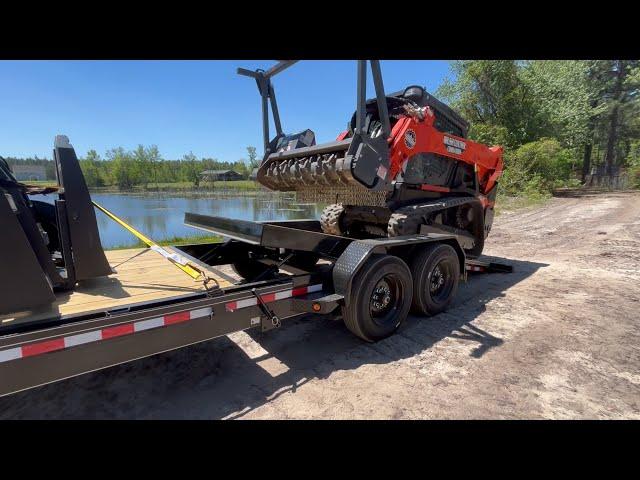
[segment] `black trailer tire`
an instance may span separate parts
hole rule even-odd
[[[410,263],[413,281],[413,295],[411,312],[420,315],[435,315],[445,310],[450,304],[457,293],[460,276],[460,265],[457,253],[449,244],[430,244],[419,250]]]
[[[356,275],[353,280],[348,304],[342,308],[344,322],[348,329],[357,336],[368,342],[374,342],[387,337],[394,333],[406,318],[411,307],[412,289],[411,273],[406,263],[399,258],[391,255],[375,255],[370,258]]]

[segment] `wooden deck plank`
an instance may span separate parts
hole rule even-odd
[[[18,315],[0,316],[0,323],[4,324],[37,320],[57,315],[67,315],[98,310],[107,310],[133,303],[145,302],[204,291],[203,283],[195,281],[160,255],[148,249],[132,249],[105,252],[110,265],[118,272],[110,276],[79,283],[74,291],[57,293],[57,299],[51,307],[37,312],[23,312]],[[216,279],[222,288],[229,287],[231,283],[213,272],[209,271],[210,276]]]

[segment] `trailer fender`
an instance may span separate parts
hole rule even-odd
[[[334,264],[332,275],[335,293],[341,295],[344,299],[344,304],[348,305],[353,278],[371,255],[375,253],[395,255],[407,261],[407,251],[412,251],[414,247],[424,244],[436,242],[450,244],[458,255],[461,275],[465,275],[465,253],[454,236],[442,234],[430,234],[428,235],[415,235],[376,239],[356,240],[350,243]]]
[[[379,253],[386,253],[386,249],[382,246],[372,245],[372,244],[359,241],[353,241],[345,250],[335,263],[332,273],[335,293],[341,295],[344,299],[345,305],[349,303],[351,286],[353,278],[365,262],[374,252]]]

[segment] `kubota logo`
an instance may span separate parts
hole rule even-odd
[[[466,143],[462,141],[448,137],[449,136],[444,136],[443,140],[445,145],[448,152],[460,155],[463,153],[466,148]]]
[[[407,148],[412,149],[415,147],[416,143],[416,134],[414,130],[410,129],[408,130],[407,130],[404,137],[404,141]]]

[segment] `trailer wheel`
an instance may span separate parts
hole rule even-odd
[[[430,244],[418,252],[411,262],[411,270],[413,278],[413,289],[412,312],[421,315],[434,315],[445,310],[454,298],[458,288],[460,273],[460,268],[457,254],[451,246],[446,244]]]
[[[411,273],[406,263],[397,257],[389,255],[376,255],[371,257],[356,275],[352,283],[349,305],[343,307],[343,319],[348,329],[356,335],[366,341],[374,342],[389,336],[394,333],[407,316],[411,305],[412,292]]]

